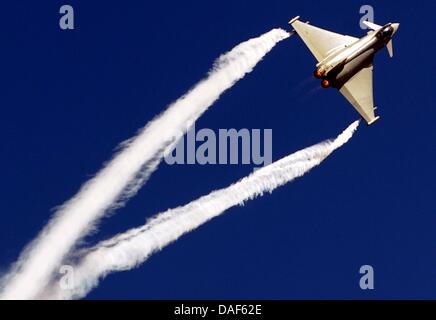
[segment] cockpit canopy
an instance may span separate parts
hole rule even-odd
[[[390,25],[383,27],[382,29],[378,31],[377,36],[379,38],[385,39],[390,37],[392,36],[394,32],[394,28]]]

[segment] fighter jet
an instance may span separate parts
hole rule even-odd
[[[294,29],[291,34],[296,32],[301,38],[318,61],[314,74],[316,78],[321,79],[321,86],[324,88],[332,87],[338,89],[360,114],[369,126],[380,118],[374,114],[376,107],[374,107],[372,81],[373,75],[373,60],[376,53],[386,46],[391,59],[393,55],[392,37],[397,31],[400,23],[389,23],[383,26],[378,25],[367,21],[362,22],[370,29],[367,35],[359,39],[351,36],[340,34],[322,29],[303,22],[299,21],[299,15],[288,22]]]

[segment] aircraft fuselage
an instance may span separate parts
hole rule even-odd
[[[382,26],[369,21],[362,21],[370,30],[363,38],[359,38],[330,31],[299,21],[300,17],[296,16],[288,22],[294,28],[291,34],[297,33],[311,52],[318,62],[313,74],[316,78],[321,79],[321,86],[325,88],[334,87],[339,91],[369,125],[378,120],[380,116],[376,116],[373,91],[373,60],[376,53],[381,49],[386,46],[390,57],[393,57],[393,49],[392,38],[399,28],[400,23],[389,23]]]
[[[387,44],[391,39],[394,32],[394,28],[391,24],[387,24],[379,30],[370,32],[364,37],[349,45],[339,48],[334,49],[321,61],[316,65],[315,76],[323,79],[322,83],[325,88],[331,86],[338,89],[357,73],[364,68],[368,67],[372,62],[375,54]]]

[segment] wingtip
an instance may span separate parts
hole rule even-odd
[[[375,117],[373,120],[372,120],[368,122],[367,121],[368,126],[372,125],[374,123],[379,119],[380,119],[380,116]]]
[[[288,22],[289,25],[293,25],[291,24],[293,23],[299,19],[300,17],[301,16],[297,16],[293,18]]]

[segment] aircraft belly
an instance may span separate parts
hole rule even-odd
[[[369,66],[372,62],[375,54],[375,50],[371,49],[362,54],[351,61],[341,66],[337,69],[330,72],[328,76],[329,76],[332,82],[332,86],[339,89],[350,79],[362,69]]]

